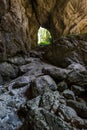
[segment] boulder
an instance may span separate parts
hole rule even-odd
[[[58,86],[58,91],[62,92],[68,88],[68,86],[66,82],[62,81],[63,82],[58,83],[57,88]]]
[[[73,108],[73,110],[74,108],[77,113],[78,115],[79,116],[83,118],[86,118],[87,120],[87,107],[85,103],[83,102],[80,103],[80,102],[72,100],[68,100],[67,103],[67,105]]]
[[[72,121],[70,120],[74,120],[72,119],[77,118],[77,114],[75,110],[72,108],[65,105],[61,104],[58,109],[58,113],[61,113],[63,116],[65,121],[66,120],[70,122]]]
[[[25,64],[25,59],[21,56],[14,56],[16,57],[9,58],[8,61],[9,62],[12,64],[18,65],[19,66]]]
[[[78,63],[74,63],[70,64],[67,68],[67,69],[71,69],[72,71],[81,72],[86,71],[86,67]]]
[[[86,88],[87,80],[87,71],[78,71],[80,72],[76,71],[73,71],[69,73],[67,78],[67,82],[70,84],[76,84],[80,86],[84,86],[82,87]]]
[[[66,79],[68,74],[70,71],[71,70],[68,70],[60,68],[53,66],[46,66],[48,67],[44,67],[43,70],[42,70],[44,74],[48,74],[49,75],[58,81],[59,80],[60,81]]]
[[[71,88],[71,90],[76,94],[74,95],[78,95],[78,96],[84,93],[85,93],[85,89],[81,87],[76,85],[72,85]]]
[[[20,77],[19,77],[16,79],[12,81],[12,86],[10,86],[14,89],[26,86],[27,85],[31,82],[28,76],[22,76]]]
[[[86,54],[87,42],[87,34],[82,34],[84,35],[78,35],[70,36],[62,37],[58,39],[52,44],[48,46],[48,48],[45,47],[44,53],[45,52],[43,55],[43,58],[48,62],[59,67],[65,68],[72,64],[72,67],[75,67],[72,69],[76,69],[77,67],[75,66],[78,66],[79,69],[82,68],[82,70],[85,70],[85,67],[82,67],[87,64],[86,56],[87,52]]]
[[[54,91],[57,90],[57,86],[55,82],[50,76],[46,75],[42,76],[41,76],[37,78],[33,81],[32,82],[30,87],[31,91],[32,98],[33,97],[35,97],[41,95],[48,90],[49,90],[49,89]]]
[[[41,98],[41,96],[37,96],[37,97],[32,99],[32,100],[27,101],[26,106],[26,108],[34,110],[32,109],[38,109],[40,104]]]
[[[3,78],[4,76],[4,79],[15,78],[17,76],[17,72],[16,71],[12,65],[6,62],[4,62],[0,64],[0,73]]]
[[[38,61],[38,58],[35,62],[34,59],[32,59],[33,62],[28,63],[24,65],[21,65],[19,68],[21,74],[28,73],[29,75],[34,74],[35,76],[35,72],[36,73],[40,74],[39,73],[41,74],[42,73],[41,68],[42,68],[42,64],[41,61]]]
[[[45,108],[43,109],[53,112],[51,113],[56,113],[57,110],[60,103],[59,102],[60,95],[59,94],[57,91],[53,92],[54,91],[50,91],[46,92],[42,95],[40,105],[40,107]]]
[[[77,115],[76,111],[72,108],[63,104],[59,106],[58,111],[59,112],[57,112],[60,117],[63,118],[65,119],[63,120],[65,120],[70,123],[72,123],[70,124],[78,129],[84,129],[82,128],[86,129],[87,128],[86,124],[86,120],[84,120]]]
[[[61,130],[65,130],[69,129],[70,130],[74,128],[72,127],[65,122],[61,119],[53,114],[47,111],[42,108],[39,109],[34,109],[29,111],[28,114],[27,119],[26,117],[26,122],[24,122],[24,124],[20,129],[20,130],[24,130],[25,128],[25,130],[29,129],[34,130],[42,130],[40,129],[47,130],[59,130],[57,129]]]
[[[73,91],[72,91],[68,89],[67,89],[63,91],[63,94],[65,98],[69,99],[73,99],[74,100],[75,99],[75,95],[74,95]]]

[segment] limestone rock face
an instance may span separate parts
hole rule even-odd
[[[0,0],[0,61],[5,60],[7,57],[15,55],[18,53],[24,52],[24,53],[28,52],[31,47],[35,47],[37,44],[37,36],[38,30],[40,26],[47,28],[50,31],[54,41],[59,37],[62,35],[70,34],[75,33],[86,32],[87,30],[87,0],[62,0],[52,0],[48,1],[44,0],[33,0],[35,1],[27,0]]]
[[[22,52],[26,53],[30,49],[32,40],[30,39],[35,39],[35,32],[36,33],[34,28],[37,28],[38,26],[38,24],[34,14],[32,10],[32,6],[30,2],[31,1],[25,0],[1,0],[0,3],[0,61],[4,59],[4,61],[7,57],[11,56],[16,55],[16,53]],[[31,29],[32,27],[32,31]],[[33,33],[34,35],[32,35]]]
[[[64,28],[63,34],[74,33],[87,32],[87,12],[86,14],[87,10],[87,6],[85,5],[87,5],[87,1],[85,0],[81,1],[83,0],[76,0],[78,1],[72,0],[71,0],[67,3],[67,7],[66,5],[64,12],[65,10],[64,14],[63,18],[64,17],[65,30]]]
[[[54,39],[55,39],[62,35],[70,34],[74,33],[87,32],[87,0],[65,0],[67,1],[63,0],[52,0],[49,2],[45,0],[36,0],[36,4],[34,4],[35,6],[36,12],[39,19],[39,21],[40,25],[47,28],[51,33]]]

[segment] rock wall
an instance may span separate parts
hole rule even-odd
[[[61,36],[61,35],[65,35],[75,33],[86,32],[87,30],[87,0],[62,0],[52,0],[48,1],[44,0],[33,0],[35,1],[29,0],[0,0],[0,61],[5,60],[6,60],[7,57],[16,55],[18,53],[27,53],[30,49],[31,47],[35,47],[37,44],[37,36],[38,30],[40,26],[47,28],[51,33],[54,40]]]
[[[31,39],[35,39],[36,42],[36,33],[35,27],[36,29],[38,28],[38,24],[34,14],[32,10],[32,4],[27,0],[1,0],[0,3],[0,61],[4,60],[2,59],[6,60],[7,57],[15,55],[22,52],[27,53],[31,47],[32,41]]]
[[[78,33],[87,32],[87,0],[65,0],[67,1],[63,0],[52,0],[48,2],[49,1],[43,0],[36,0],[37,2],[37,3],[35,7],[37,14],[37,15],[39,18],[40,25],[47,28],[51,33],[54,39],[58,38],[59,36],[64,35],[75,33]]]
[[[86,59],[87,53],[86,49],[87,47],[87,34],[83,34],[79,35],[81,34],[77,35],[69,36],[58,38],[60,39],[56,40],[54,44],[50,44],[49,46],[44,48],[45,53],[43,55],[44,59],[48,62],[50,62],[50,63],[60,67],[66,68],[69,65],[75,62],[75,63],[79,63],[83,65],[87,66],[87,57]]]

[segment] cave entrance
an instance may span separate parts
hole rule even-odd
[[[41,45],[48,45],[52,43],[52,37],[50,33],[47,29],[40,27],[38,31],[38,44]]]

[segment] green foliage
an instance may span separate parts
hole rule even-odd
[[[41,44],[39,45],[49,45],[50,43],[51,42],[44,41],[39,43]]]
[[[51,43],[52,39],[52,38],[49,31],[46,29],[40,27],[40,28],[38,32],[38,44],[43,45],[49,45]]]

